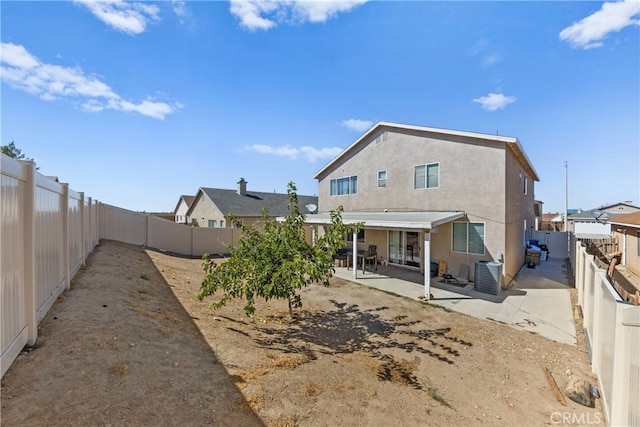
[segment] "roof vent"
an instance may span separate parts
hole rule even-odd
[[[240,179],[237,183],[238,187],[237,188],[237,193],[242,196],[246,195],[246,188],[247,182],[244,178],[240,178]]]

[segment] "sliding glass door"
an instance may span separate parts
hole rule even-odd
[[[418,232],[389,230],[389,262],[394,264],[411,266],[419,268],[421,264],[420,241],[420,233]]]

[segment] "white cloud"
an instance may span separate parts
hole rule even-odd
[[[230,12],[239,19],[240,25],[250,30],[267,30],[283,23],[325,22],[342,12],[348,12],[370,0],[333,1],[329,0],[231,0]]]
[[[89,9],[95,16],[106,24],[120,31],[130,34],[138,34],[144,32],[148,24],[159,20],[159,9],[156,5],[145,4],[141,2],[127,2],[120,0],[74,0],[74,2],[82,5]]]
[[[162,102],[155,102],[150,99],[145,100],[137,104],[123,99],[106,84],[94,76],[85,75],[81,69],[42,63],[22,46],[9,43],[0,43],[0,70],[1,80],[13,88],[38,96],[43,100],[50,101],[61,99],[81,99],[80,108],[85,111],[98,112],[106,108],[119,111],[134,112],[150,117],[162,120],[168,115],[183,107],[179,104],[170,105]]]
[[[516,101],[516,98],[512,96],[506,96],[502,94],[489,93],[489,95],[478,98],[473,99],[473,101],[482,105],[482,108],[491,111],[495,111],[504,108],[508,105]]]
[[[628,26],[635,25],[640,25],[640,19],[632,19],[640,13],[640,1],[636,0],[628,0],[617,2],[608,2],[603,4],[600,10],[572,25],[562,30],[559,35],[560,39],[568,42],[575,48],[589,49],[603,46],[602,41],[609,33],[619,31]]]
[[[353,119],[349,119],[347,120],[343,120],[340,124],[342,126],[355,131],[362,132],[366,131],[373,126],[374,122],[365,120]]]
[[[244,146],[244,150],[248,151],[252,151],[263,154],[269,154],[283,157],[287,157],[294,160],[301,156],[305,158],[309,162],[313,163],[319,159],[332,159],[344,150],[338,147],[324,148],[318,149],[310,146],[294,147],[287,145],[274,147],[269,145],[259,144]]]
[[[482,62],[484,66],[490,66],[500,62],[501,58],[498,54],[492,53],[494,54],[490,54],[486,55],[482,58]]]
[[[181,0],[172,0],[172,4],[174,13],[179,16],[182,17],[188,15],[188,11],[186,6],[186,2]]]

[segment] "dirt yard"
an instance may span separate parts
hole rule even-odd
[[[313,286],[302,291],[303,307],[291,321],[285,301],[260,302],[255,317],[247,318],[240,302],[216,311],[194,297],[203,278],[202,260],[186,259],[110,241],[103,241],[40,325],[37,344],[20,354],[1,382],[1,426],[118,426],[122,425],[237,426],[498,426],[604,424],[598,399],[593,410],[566,399],[567,406],[560,405],[543,369],[548,368],[561,390],[576,376],[594,383],[581,334],[578,347],[560,344],[506,325],[478,319],[334,278],[330,287]]]

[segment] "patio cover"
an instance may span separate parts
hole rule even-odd
[[[425,211],[421,212],[342,212],[342,221],[346,224],[364,223],[364,228],[393,229],[416,229],[422,231],[424,236],[424,277],[425,299],[430,299],[430,270],[428,267],[430,264],[430,235],[432,231],[436,231],[439,225],[450,222],[465,216],[465,212],[454,212]],[[327,225],[331,225],[331,217],[330,213],[307,214],[305,222],[308,224]],[[353,246],[353,259],[356,259],[357,244]],[[354,264],[353,273],[354,280],[357,279],[357,269]],[[357,241],[357,232],[354,232],[353,241]]]
[[[431,230],[442,224],[461,218],[465,216],[465,212],[452,212],[425,211],[421,212],[342,212],[342,219],[344,224],[352,224],[362,222],[366,228],[405,229],[410,229]],[[329,212],[314,214],[307,214],[305,222],[308,224],[331,225],[331,216]]]

